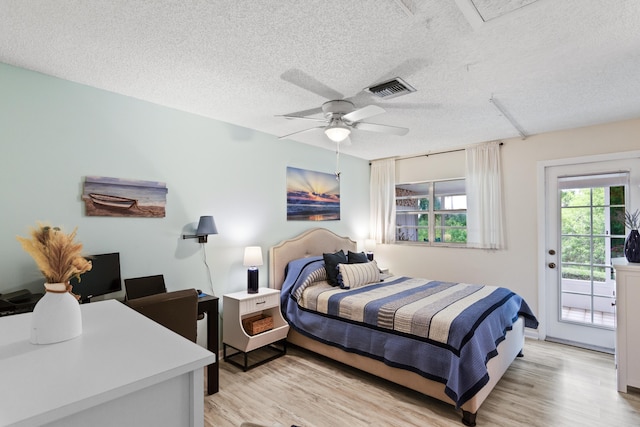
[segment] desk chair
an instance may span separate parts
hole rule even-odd
[[[163,293],[128,300],[126,304],[131,308],[173,331],[196,343],[197,334],[198,300],[198,292],[194,289],[183,290]]]
[[[152,276],[141,277],[126,279],[124,279],[126,296],[126,300],[130,300],[134,299],[167,292],[164,280],[163,275],[154,275]]]

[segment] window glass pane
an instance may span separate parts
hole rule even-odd
[[[610,204],[613,205],[623,205],[624,207],[625,201],[624,186],[617,186],[613,187],[610,187]]]
[[[561,191],[561,207],[579,207],[590,206],[591,192],[589,188],[584,188],[582,189],[566,189]]]
[[[625,238],[611,238],[611,257],[614,258],[623,257],[624,255],[624,246]]]
[[[589,237],[562,236],[561,241],[561,254],[562,259],[561,262],[566,263],[573,263],[588,264],[590,261],[590,253],[591,243]]]
[[[591,209],[588,207],[580,207],[568,208],[566,207],[561,209],[561,220],[562,234],[573,235],[590,234],[591,226]]]
[[[466,227],[466,213],[439,213],[435,215],[436,226],[441,227],[447,226],[454,227]]]
[[[448,233],[449,239],[447,240],[448,242],[457,243],[466,243],[467,241],[467,231],[466,229],[456,228],[451,228],[453,229],[449,229]]]
[[[605,192],[605,188],[601,187],[597,187],[599,188],[592,188],[592,205],[595,206],[604,206],[605,202],[604,198]]]
[[[426,213],[397,211],[396,216],[396,222],[397,226],[410,226],[414,227],[417,226],[428,226],[428,214]]]
[[[605,265],[606,255],[605,250],[608,238],[609,237],[593,237],[592,241],[593,247],[592,252],[593,250],[593,264]],[[604,274],[601,276],[604,277]]]
[[[439,242],[462,243],[466,243],[467,239],[466,220],[466,214],[458,213],[454,214],[435,214],[436,228],[436,241]]]
[[[397,228],[396,235],[396,241],[422,242],[428,242],[428,229],[417,227],[401,226]]]
[[[587,265],[583,265],[563,264],[561,270],[563,279],[571,279],[583,281],[591,281],[591,268]],[[563,291],[566,284],[571,282],[563,281]]]
[[[396,186],[396,206],[400,207],[409,208],[415,210],[429,210],[429,191],[430,183],[418,183],[416,184],[404,184]]]
[[[468,207],[466,205],[465,180],[454,180],[450,181],[434,182],[434,202],[436,210],[458,210],[456,209],[464,210]]]
[[[396,240],[399,241],[417,241],[417,231],[415,228],[405,227],[398,227],[397,230]]]
[[[623,205],[619,207],[611,207],[611,235],[624,236],[626,232],[625,230],[624,215],[625,209]]]
[[[592,278],[594,282],[603,282],[607,279],[606,274],[606,272],[607,268],[594,266],[592,270],[592,274],[593,276]]]
[[[598,324],[602,324],[606,326],[614,327],[614,321],[613,317],[614,310],[612,305],[615,301],[615,298],[611,297],[606,297],[594,296],[594,309],[595,311],[594,316],[603,316],[604,314],[604,319],[601,320],[597,317],[594,318],[594,323]]]
[[[592,222],[593,234],[598,235],[605,235],[607,228],[605,222],[605,217],[606,211],[610,208],[606,207],[594,207],[592,210]]]
[[[569,293],[562,292],[562,307],[570,307],[574,309],[578,309],[585,310],[589,312],[591,311],[591,295],[585,295]],[[588,323],[591,323],[591,316],[587,315],[590,313],[580,313],[585,319],[579,319]],[[577,319],[566,319],[569,320],[579,320]]]

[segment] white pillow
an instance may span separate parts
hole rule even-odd
[[[372,261],[367,263],[345,264],[338,264],[338,268],[339,272],[338,277],[338,283],[342,289],[347,289],[360,287],[368,284],[378,282],[380,281],[380,273],[376,261]]]

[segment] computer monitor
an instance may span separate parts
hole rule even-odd
[[[73,278],[70,282],[73,287],[72,292],[80,297],[83,303],[89,302],[92,297],[103,295],[120,291],[122,288],[122,284],[119,253],[114,253],[101,254],[86,256],[92,263],[92,269],[81,275],[80,280]]]

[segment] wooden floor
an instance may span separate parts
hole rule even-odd
[[[462,426],[459,413],[451,406],[300,349],[290,347],[286,356],[245,372],[223,361],[220,364],[220,393],[205,397],[205,426],[238,427],[244,421],[272,425],[311,427],[338,426]],[[527,340],[523,358],[517,358],[478,412],[477,426],[554,426],[640,426],[640,392],[617,393],[613,355],[586,350],[555,343]]]

